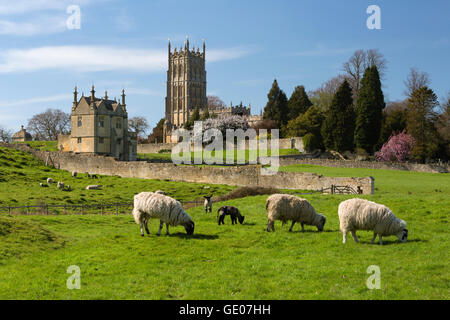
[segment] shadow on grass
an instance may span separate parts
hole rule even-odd
[[[216,235],[198,234],[194,233],[193,235],[188,235],[185,233],[177,232],[179,233],[171,233],[169,237],[175,237],[189,239],[195,239],[208,240],[212,240],[220,238]]]
[[[405,243],[400,242],[402,241],[396,240],[384,240],[383,238],[383,242],[382,246],[389,245],[396,245],[394,244],[401,245],[406,245],[409,243],[427,243],[428,241],[429,240],[415,239],[409,240]],[[358,243],[364,245],[379,245],[378,237],[376,241],[372,244],[371,240],[367,241],[362,241],[359,239],[358,238]],[[346,240],[349,241],[349,240],[350,239]]]

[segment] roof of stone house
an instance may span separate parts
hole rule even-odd
[[[104,102],[107,109],[114,112],[119,104],[117,101],[111,100],[107,100],[103,99],[95,98],[95,103],[97,107],[103,102]],[[91,97],[83,97],[85,98],[87,103],[90,104],[91,104]]]
[[[13,138],[27,138],[31,139],[32,137],[33,136],[29,133],[25,131],[27,130],[22,126],[21,130],[15,133],[14,132]]]

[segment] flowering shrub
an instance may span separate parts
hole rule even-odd
[[[222,116],[215,118],[210,118],[202,122],[202,132],[194,132],[195,138],[201,138],[201,136],[197,137],[200,133],[203,137],[204,132],[209,129],[215,129],[219,130],[222,134],[224,139],[226,136],[226,130],[229,129],[238,130],[236,129],[241,129],[245,131],[249,129],[249,125],[246,119],[241,116],[235,115],[229,116]],[[212,139],[212,137],[205,137],[205,141],[206,140]],[[209,140],[204,142],[210,142]]]
[[[408,159],[415,144],[415,139],[404,131],[396,135],[392,135],[386,143],[382,147],[380,151],[375,153],[375,156],[378,161],[388,161],[390,162],[395,161],[402,162]]]

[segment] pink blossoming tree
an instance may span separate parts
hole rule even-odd
[[[389,139],[382,147],[380,151],[375,153],[376,159],[379,161],[385,161],[390,162],[394,161],[403,162],[408,159],[415,144],[415,139],[411,135],[406,133],[405,130],[403,132],[396,134],[398,135],[393,134]]]

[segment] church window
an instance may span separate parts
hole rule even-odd
[[[99,143],[102,144],[104,143],[104,138],[103,137],[99,137]]]
[[[82,118],[80,115],[78,118],[78,127],[81,127],[82,125]]]
[[[82,139],[80,136],[78,139],[77,137],[77,142],[78,144],[82,143]]]
[[[104,117],[100,117],[99,120],[99,127],[104,127]]]

